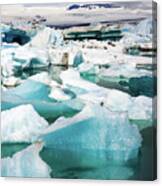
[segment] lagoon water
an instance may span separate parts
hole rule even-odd
[[[113,161],[108,159],[106,151],[102,150],[91,150],[87,149],[83,150],[70,151],[66,150],[49,148],[44,147],[39,154],[42,160],[48,164],[52,170],[50,174],[52,178],[82,179],[114,179],[145,180],[151,180],[153,177],[155,169],[153,160],[155,156],[154,147],[154,141],[155,131],[152,127],[146,128],[148,129],[143,129],[141,132],[143,139],[143,144],[137,159],[133,159],[126,162],[119,162]],[[15,153],[20,151],[31,144],[19,143],[17,144],[3,144],[1,149],[2,153],[2,158],[7,157],[12,157]]]
[[[144,180],[146,179],[151,180],[153,177],[153,173],[154,167],[153,160],[155,155],[154,152],[154,140],[152,140],[155,135],[154,131],[154,127],[148,127],[141,130],[141,134],[143,139],[142,143],[142,147],[140,149],[138,157],[135,159],[130,160],[126,162],[122,162],[113,161],[109,159],[106,150],[92,150],[88,149],[72,150],[65,150],[57,148],[53,148],[43,147],[39,154],[42,160],[47,163],[51,169],[50,177],[53,178],[81,179],[115,179]],[[16,153],[26,148],[31,144],[23,143],[10,144],[4,143],[6,144],[2,144],[2,158],[11,157]],[[63,67],[58,67],[52,66],[52,67],[44,69],[23,72],[16,75],[20,77],[26,78],[37,73],[44,71],[49,73],[53,72],[57,72],[58,76],[55,76],[55,80],[57,79],[58,82],[60,82],[59,76],[60,72],[65,68]],[[98,82],[94,79],[89,79],[89,77],[84,76],[85,79],[89,81],[89,80],[95,83]],[[143,124],[142,120],[137,122],[139,127],[147,125],[148,124]],[[47,117],[47,120],[51,123],[57,118]],[[75,110],[73,113],[69,113],[68,118],[76,114]],[[108,86],[107,82],[102,86]],[[97,78],[94,74],[92,78]]]
[[[41,23],[37,24],[33,34],[33,21],[27,23],[23,29],[27,27],[27,31],[22,32],[30,36],[30,41],[23,40],[23,35],[17,35],[22,28],[22,22],[13,26],[19,27],[16,31],[9,25],[2,25],[4,35],[9,32],[5,29],[11,28],[7,40],[4,36],[2,46],[2,101],[1,105],[4,116],[12,116],[4,118],[4,135],[6,140],[1,143],[2,176],[47,177],[56,178],[79,179],[127,180],[154,180],[156,173],[156,118],[153,118],[153,102],[156,95],[156,79],[151,58],[156,49],[152,48],[152,31],[149,18],[144,20],[148,16],[144,8],[139,16],[135,15],[130,22],[126,20],[116,20],[117,12],[124,10],[117,7],[112,7],[116,21],[108,23],[107,10],[103,6],[102,15],[97,3],[90,8],[82,6],[74,10],[60,6],[61,18],[67,18],[70,22],[78,16],[76,27],[69,26],[68,28],[48,26]],[[84,22],[86,15],[91,18],[87,26]],[[97,24],[96,21],[101,18],[105,18]],[[24,136],[28,136],[28,140],[24,140]],[[83,25],[77,25],[79,20]],[[37,15],[36,20],[42,18]],[[128,6],[128,11],[133,12]],[[20,113],[16,112],[17,106]],[[24,110],[29,113],[25,115]],[[95,12],[90,10],[95,8]],[[139,45],[137,48],[133,46]]]

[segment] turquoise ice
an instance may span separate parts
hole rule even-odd
[[[128,118],[126,112],[111,112],[106,108],[97,104],[93,104],[84,108],[82,112],[79,113],[73,117],[68,119],[60,118],[52,125],[48,128],[44,135],[40,138],[44,141],[46,147],[51,148],[63,149],[72,150],[86,149],[97,150],[107,150],[107,155],[109,159],[118,160],[123,160],[125,161],[137,157],[139,148],[141,145],[142,138],[136,126],[129,124]]]

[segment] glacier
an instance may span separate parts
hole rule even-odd
[[[136,158],[138,154],[138,151],[141,145],[142,138],[136,126],[134,125],[130,125],[128,119],[126,112],[113,112],[104,107],[97,104],[87,105],[82,111],[73,117],[68,119],[62,118],[64,117],[59,118],[56,122],[46,129],[44,133],[40,138],[44,143],[45,147],[52,148],[64,149],[73,150],[86,149],[97,150],[95,149],[102,150],[107,150],[107,157],[114,160],[121,161],[126,161],[130,159]]]
[[[23,142],[31,142],[36,141],[38,137],[42,132],[44,129],[48,127],[48,123],[44,118],[40,117],[38,113],[36,112],[32,106],[33,105],[23,105],[4,111],[2,111],[1,115],[1,119],[2,123],[1,124],[1,132],[2,130],[1,137],[2,143],[6,143]]]
[[[1,161],[1,173],[2,177],[25,177],[46,178],[50,178],[50,174],[51,170],[49,166],[40,158],[39,153],[41,150],[43,146],[42,144],[38,143],[31,145],[25,149],[13,155],[13,157],[2,158]]]

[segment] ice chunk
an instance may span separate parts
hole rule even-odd
[[[42,73],[38,73],[29,77],[28,79],[33,80],[38,82],[43,83],[47,85],[50,85],[51,81],[51,79],[48,74],[47,72],[40,72]]]
[[[65,71],[63,71],[60,75],[60,77],[63,82],[64,85],[68,87],[72,90],[77,94],[96,91],[107,91],[104,88],[100,87],[95,84],[89,82],[81,78],[79,72],[77,70],[73,69],[69,69]]]
[[[39,82],[37,87],[37,82],[32,84],[32,83],[28,85],[27,87],[22,84],[21,89],[19,86],[16,88],[4,91],[2,91],[2,98],[1,109],[4,110],[8,109],[24,104],[31,104],[39,114],[47,119],[51,119],[54,120],[61,116],[71,116],[78,112],[82,109],[84,105],[81,100],[77,99],[75,99],[65,100],[61,102],[56,102],[53,97],[52,99],[48,96],[50,92],[48,90],[49,88],[45,85],[41,86],[43,85]],[[19,90],[16,89],[19,88]]]
[[[73,66],[76,67],[83,63],[84,61],[83,55],[81,51],[78,51],[76,54],[76,56],[74,58]]]
[[[132,100],[130,95],[121,91],[115,90],[116,89],[112,90],[109,92],[107,97],[105,101],[105,106],[109,108],[110,110],[115,111],[128,111],[132,104]]]
[[[102,76],[109,77],[122,77],[120,76],[127,78],[137,77],[148,76],[152,76],[152,72],[147,70],[139,69],[136,68],[136,64],[134,63],[125,63],[121,64],[115,63],[117,64],[113,64],[107,69],[102,70],[102,73],[98,74],[102,77]],[[138,61],[138,58],[137,59]]]
[[[13,49],[4,49],[2,50],[1,51],[1,67],[2,77],[8,77],[13,75],[14,73],[14,64],[13,66],[14,60],[13,62],[12,55]]]
[[[152,110],[153,106],[153,102],[151,98],[144,96],[139,96],[135,98],[134,98],[133,102],[129,110],[128,109],[129,117],[130,119],[139,120],[152,120],[153,118],[153,112]]]
[[[39,68],[48,66],[50,62],[49,63],[48,56],[48,52],[45,50],[43,50],[31,47],[23,46],[25,47],[21,47],[17,48],[18,49],[14,51],[13,56],[14,64],[13,64],[17,71],[17,69],[19,69],[23,70],[25,68]]]
[[[134,29],[131,29],[131,32],[126,33],[124,37],[120,41],[128,46],[132,46],[137,44],[146,43],[150,43],[148,42],[152,43],[153,26],[156,24],[155,21],[152,20],[152,18],[148,18],[148,19],[143,20],[136,25],[138,26],[134,26]]]
[[[50,98],[53,98],[58,101],[62,101],[71,99],[71,96],[65,93],[62,89],[58,87],[54,87],[54,89],[53,87],[49,95]]]
[[[133,28],[133,32],[141,36],[142,37],[150,37],[151,40],[151,38],[153,33],[153,29],[152,29],[155,23],[155,21],[151,18],[147,18],[149,19],[145,19],[139,22],[139,23],[135,28],[134,30]]]
[[[13,157],[9,158],[3,158],[1,161],[1,175],[4,177],[32,177],[49,178],[50,176],[51,169],[48,166],[39,156],[39,152],[40,152],[42,148],[42,144],[37,143],[39,144],[34,144],[19,152],[14,155]]]
[[[98,104],[94,104],[84,108],[80,113],[69,119],[59,118],[54,124],[49,127],[45,133],[41,138],[44,142],[46,147],[72,150],[85,149],[94,149],[92,150],[100,149],[108,151],[108,158],[118,160],[126,160],[137,157],[138,150],[141,145],[141,137],[139,132],[136,126],[129,124],[128,118],[125,112],[111,112],[106,108],[102,106],[96,105]]]
[[[27,44],[27,46],[39,48],[46,48],[48,46],[54,44],[52,45],[58,46],[63,45],[63,36],[61,32],[62,31],[55,30],[48,27],[43,28],[45,29],[39,31],[35,37],[33,38],[29,44]]]
[[[98,66],[93,65],[95,64],[87,63],[84,63],[80,64],[78,68],[80,73],[83,74],[87,74],[91,75],[92,73],[92,75],[97,74],[99,73],[99,69]]]
[[[48,125],[48,122],[43,118],[38,115],[38,114],[31,105],[22,105],[12,109],[4,111],[2,111],[1,116],[1,122],[2,120],[1,127],[1,132],[2,130],[1,136],[2,134],[1,139],[3,143],[6,142],[30,142],[35,141],[42,132]]]
[[[37,100],[52,101],[49,97],[48,99],[48,95],[50,92],[50,87],[44,84],[37,81],[32,80],[28,79],[26,80],[20,85],[14,88],[8,90],[8,91],[5,93],[9,95],[9,94],[14,96],[15,95],[21,98],[25,101],[25,100],[32,101]]]
[[[13,76],[11,76],[7,78],[3,78],[2,76],[2,81],[3,85],[7,86],[8,87],[12,87],[17,85],[20,84],[21,80],[20,82],[20,79]]]

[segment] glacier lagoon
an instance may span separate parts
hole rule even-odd
[[[152,180],[154,167],[153,163],[154,153],[154,146],[156,129],[156,117],[153,117],[153,103],[156,102],[156,89],[151,89],[156,83],[156,77],[154,77],[154,66],[151,58],[156,49],[152,48],[151,44],[153,36],[150,19],[144,14],[146,18],[142,20],[137,17],[133,20],[136,23],[122,22],[120,26],[114,21],[112,25],[100,22],[97,24],[78,26],[71,26],[63,29],[60,27],[56,29],[47,25],[40,23],[34,28],[31,21],[29,24],[25,23],[27,27],[26,31],[14,33],[10,25],[2,25],[1,28],[3,34],[2,53],[2,79],[1,83],[2,91],[2,123],[3,127],[2,156],[2,176],[62,178],[77,179],[123,179]],[[22,33],[30,37],[29,41],[22,42],[23,38]],[[21,26],[22,23],[13,26],[20,30],[26,28]],[[98,34],[96,39],[90,38],[93,33]],[[29,165],[33,165],[31,170]],[[81,8],[76,11],[82,11]],[[12,37],[11,41],[8,37]]]

